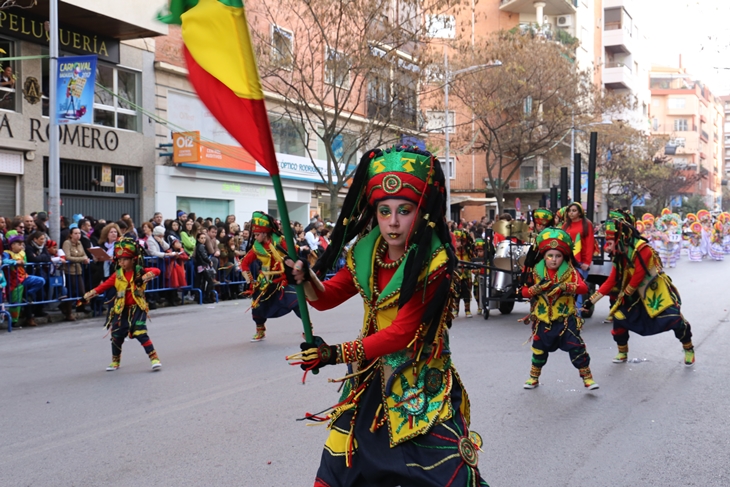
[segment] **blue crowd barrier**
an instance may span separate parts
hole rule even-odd
[[[4,304],[5,309],[0,309],[0,314],[8,323],[8,331],[11,332],[13,323],[12,312],[18,312],[28,306],[58,304],[70,302],[74,307],[82,301],[84,294],[105,280],[103,263],[92,263],[86,264],[78,264],[66,263],[58,265],[51,263],[26,263],[24,267],[27,275],[41,277],[44,281],[40,289],[30,296],[26,288],[21,296],[15,295],[9,290],[13,271],[17,269],[15,265],[0,265],[0,272],[4,273],[8,285],[0,294],[0,303]],[[144,257],[144,266],[157,268],[161,271],[159,277],[148,282],[145,293],[150,294],[166,292],[197,293],[197,304],[203,303],[203,292],[195,285],[195,266],[191,259],[182,264],[185,272],[185,286],[171,287],[171,277],[169,273],[173,257]],[[239,268],[233,267],[219,269],[216,275],[219,288],[227,290],[229,295],[231,290],[245,289],[247,285]],[[104,303],[114,297],[113,291],[106,296],[99,296],[90,303],[93,316],[102,315]],[[218,291],[213,291],[216,302],[218,301]],[[81,274],[71,274],[72,270],[79,270]]]

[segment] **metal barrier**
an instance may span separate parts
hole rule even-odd
[[[0,303],[4,304],[5,309],[0,309],[0,316],[8,321],[8,332],[12,331],[13,321],[17,322],[21,310],[26,307],[68,303],[75,307],[82,300],[84,294],[108,278],[104,273],[104,264],[100,262],[92,262],[88,264],[76,264],[67,262],[59,265],[51,263],[26,263],[23,268],[27,275],[43,278],[43,283],[30,295],[24,285],[23,292],[12,292],[19,286],[10,287],[16,281],[15,276],[18,269],[15,265],[0,265],[0,272],[4,272],[8,286],[0,292]],[[144,266],[157,268],[161,271],[159,277],[148,282],[145,294],[168,292],[196,292],[198,305],[203,303],[203,291],[195,286],[195,267],[192,259],[182,263],[173,262],[173,256],[161,258],[155,257],[144,257]],[[247,285],[239,269],[234,266],[218,270],[216,275],[219,287],[229,293],[239,287],[243,290]],[[115,296],[113,291],[109,294],[95,298],[90,304],[93,317],[102,314],[104,303]],[[185,286],[172,287],[172,274],[177,264],[183,267],[185,278]],[[214,300],[218,302],[218,292],[213,289]]]

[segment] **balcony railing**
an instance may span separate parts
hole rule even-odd
[[[632,72],[632,67],[627,64],[626,64],[619,62],[611,62],[605,64],[605,68],[625,68],[630,72]]]
[[[705,131],[704,130],[700,130],[700,136],[705,142],[709,142],[709,134]]]

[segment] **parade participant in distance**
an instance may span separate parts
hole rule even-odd
[[[573,240],[573,249],[578,265],[577,269],[584,281],[588,276],[588,272],[592,263],[595,243],[593,224],[585,216],[584,210],[580,203],[574,202],[567,206],[566,214],[566,219],[561,228],[570,235]],[[583,299],[583,295],[578,295],[576,306],[580,309]]]
[[[478,315],[482,315],[482,310],[480,301],[479,280],[481,275],[483,280],[486,276],[486,269],[483,268],[473,270],[473,295],[478,305]],[[481,238],[477,238],[474,243],[474,256],[472,262],[480,264],[485,264],[485,252],[486,242]]]
[[[550,228],[539,234],[536,243],[541,259],[534,266],[531,286],[522,286],[522,296],[531,300],[530,320],[533,328],[532,363],[529,379],[524,384],[524,389],[533,389],[538,386],[542,368],[548,360],[549,353],[560,349],[569,353],[572,364],[578,369],[585,387],[590,390],[598,389],[590,370],[590,358],[580,334],[583,320],[577,316],[575,303],[576,296],[588,292],[587,286],[573,265],[572,239],[566,232],[560,229]]]
[[[45,285],[45,278],[29,274],[25,267],[28,261],[25,250],[24,236],[13,229],[6,233],[7,247],[2,254],[2,265],[7,266],[8,280],[9,302],[14,304],[29,303]],[[24,306],[25,326],[37,326],[33,314],[33,306],[28,304]],[[20,314],[20,306],[10,306],[9,310],[13,324],[17,324]]]
[[[145,296],[146,283],[159,275],[161,271],[157,268],[142,268],[144,251],[134,239],[128,238],[123,238],[115,243],[114,258],[118,267],[116,272],[98,286],[85,294],[83,298],[87,301],[113,287],[117,290],[113,305],[109,310],[105,327],[111,328],[112,360],[106,371],[116,371],[120,366],[122,347],[126,337],[137,339],[143,347],[150,360],[153,372],[161,369],[161,363],[153,344],[147,333],[146,321],[149,309]]]
[[[314,485],[334,487],[360,485],[433,487],[485,485],[477,468],[478,435],[469,432],[469,402],[452,362],[447,333],[451,321],[452,283],[457,264],[445,218],[444,176],[438,159],[412,146],[368,151],[358,165],[327,250],[313,269],[321,276],[334,265],[345,243],[366,232],[347,252],[347,266],[322,284],[303,261],[292,263],[297,281],[304,280],[308,301],[318,310],[332,309],[358,293],[365,304],[365,320],[357,340],[331,346],[318,337],[301,345],[302,351],[289,358],[307,370],[315,370],[329,364],[350,364],[341,400],[334,408],[308,419],[330,420],[330,430]]]
[[[614,238],[606,241],[607,252],[613,252],[613,268],[608,278],[595,294],[586,303],[586,310],[591,307],[615,286],[619,286],[620,291],[615,304],[611,310],[614,318],[612,334],[618,346],[618,353],[613,363],[623,363],[627,362],[629,331],[645,336],[653,335],[672,330],[684,347],[684,365],[691,366],[695,361],[691,327],[681,314],[679,294],[669,278],[663,271],[660,260],[653,249],[639,234],[633,223],[631,215],[623,214],[623,218],[614,218],[615,231]]]
[[[251,249],[241,262],[240,267],[246,282],[253,285],[252,292],[253,301],[251,306],[253,319],[256,325],[256,332],[250,341],[257,342],[265,339],[267,319],[281,317],[293,311],[298,317],[300,314],[296,292],[288,282],[284,270],[283,262],[286,256],[286,244],[275,222],[271,216],[263,212],[258,211],[253,213],[251,224],[251,231],[254,239],[249,245]],[[251,267],[257,261],[260,270],[254,281]]]
[[[473,318],[470,309],[472,294],[472,282],[471,271],[463,266],[458,265],[456,275],[458,278],[458,298],[455,303],[454,312],[454,317],[458,317],[460,302],[463,299],[466,318]],[[466,230],[455,230],[453,234],[455,246],[455,253],[458,261],[467,262],[471,262],[473,257],[473,241],[471,236]]]

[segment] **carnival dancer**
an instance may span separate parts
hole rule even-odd
[[[682,240],[681,227],[681,222],[678,215],[665,208],[662,212],[661,220],[665,228],[664,235],[666,236],[665,247],[667,258],[669,268],[674,268],[681,255]]]
[[[305,262],[289,263],[298,282],[304,280],[305,291],[312,306],[320,310],[332,309],[359,292],[365,304],[365,319],[358,339],[330,347],[319,336],[301,346],[302,352],[287,358],[307,371],[338,363],[351,364],[340,403],[318,415],[307,414],[308,420],[330,420],[330,434],[326,442],[314,486],[333,487],[361,485],[429,487],[486,485],[477,468],[477,451],[482,439],[469,430],[469,401],[452,361],[447,332],[451,321],[451,301],[456,298],[452,283],[457,264],[445,218],[444,176],[439,161],[429,153],[415,148],[400,147],[366,152],[358,166],[327,250],[311,272]],[[321,275],[332,267],[344,245],[376,223],[375,227],[359,239],[347,253],[347,265],[331,279],[320,284],[314,271]]]
[[[723,226],[723,250],[725,254],[730,254],[730,213],[724,212],[719,215],[718,220],[722,222]]]
[[[522,296],[530,299],[531,307],[529,319],[532,324],[532,364],[529,378],[524,385],[524,389],[535,389],[539,384],[539,378],[550,353],[560,349],[569,353],[571,361],[578,370],[586,388],[590,390],[598,389],[598,385],[593,379],[589,365],[590,359],[580,333],[583,321],[577,314],[575,303],[577,295],[587,293],[588,287],[573,265],[572,239],[564,230],[552,228],[544,231],[538,235],[536,242],[541,258],[532,270],[533,275],[532,282],[537,283],[530,286],[522,286]]]
[[[689,246],[688,248],[689,262],[700,262],[704,257],[702,246],[702,235],[703,229],[700,222],[695,221],[689,225],[687,231]]]
[[[459,312],[460,300],[464,301],[465,318],[473,318],[470,309],[472,294],[472,280],[471,271],[464,267],[459,265],[457,269],[459,295],[454,308],[454,318],[458,317]],[[465,262],[471,262],[473,257],[474,248],[473,247],[473,241],[470,234],[464,230],[455,230],[453,233],[457,260]]]
[[[697,211],[697,218],[702,227],[701,236],[701,241],[700,246],[702,251],[703,257],[709,256],[710,252],[712,228],[712,218],[710,212],[705,209]]]
[[[723,241],[723,235],[724,231],[722,222],[716,221],[713,226],[710,239],[709,254],[712,259],[716,261],[720,261],[724,260]]]
[[[148,282],[160,275],[161,271],[157,268],[144,268],[142,264],[145,251],[134,239],[125,237],[115,243],[114,254],[114,259],[118,267],[116,271],[107,279],[95,288],[84,294],[84,300],[87,301],[113,287],[117,290],[113,304],[110,308],[105,326],[111,330],[112,363],[105,370],[114,372],[120,367],[122,348],[126,337],[138,339],[150,359],[152,371],[158,371],[162,366],[153,344],[148,335],[146,322],[148,317],[149,307],[144,293]]]
[[[484,286],[486,284],[485,280],[487,270],[484,268],[474,269],[472,274],[473,284],[473,295],[478,305],[478,315],[482,315],[482,309],[480,299],[479,283],[481,278]],[[474,242],[474,256],[472,262],[480,264],[485,264],[485,250],[486,244],[485,240],[481,238],[477,238]]]
[[[283,265],[287,250],[286,243],[273,218],[264,212],[258,211],[253,213],[250,228],[253,241],[248,244],[251,249],[240,263],[240,267],[246,282],[250,285],[253,300],[251,306],[253,319],[257,330],[250,341],[257,342],[265,339],[266,328],[265,324],[269,318],[276,318],[284,316],[293,311],[299,318],[300,314],[296,292],[292,285],[288,284]],[[255,280],[251,270],[255,263],[258,270],[258,274]]]
[[[530,238],[530,248],[527,253],[521,275],[521,284],[529,286],[535,283],[532,280],[532,269],[541,257],[536,241],[537,236],[544,230],[548,228],[553,227],[555,219],[553,212],[545,208],[538,208],[532,212],[533,228],[533,232]]]
[[[618,353],[613,360],[614,364],[627,362],[629,331],[645,336],[653,335],[671,330],[682,344],[684,351],[684,365],[691,366],[695,361],[695,353],[693,348],[691,327],[681,314],[680,297],[670,278],[664,273],[656,253],[646,241],[640,237],[628,214],[614,221],[615,235],[613,239],[607,241],[607,246],[614,254],[612,271],[607,280],[586,303],[585,308],[590,308],[618,283],[621,290],[616,302],[611,311],[614,317],[612,335],[618,347]]]
[[[565,222],[562,227],[573,239],[573,249],[578,265],[576,268],[584,280],[588,277],[588,273],[593,260],[594,249],[595,245],[594,230],[592,222],[586,218],[584,210],[580,203],[574,202],[567,206]],[[583,296],[578,294],[576,306],[580,308],[583,301]]]

